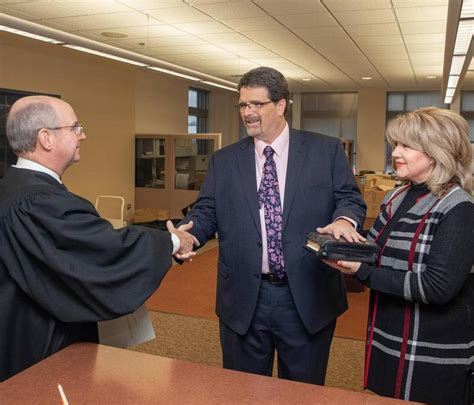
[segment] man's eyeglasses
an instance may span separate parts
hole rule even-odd
[[[240,110],[241,112],[248,108],[252,111],[255,111],[260,109],[265,105],[274,102],[271,100],[267,101],[261,102],[253,101],[255,102],[241,103],[240,103],[234,106],[236,108]]]
[[[62,126],[50,128],[46,128],[46,129],[53,130],[57,130],[65,128],[71,128],[75,134],[76,135],[78,136],[84,133],[84,128],[82,124],[78,123],[77,124],[69,126]]]

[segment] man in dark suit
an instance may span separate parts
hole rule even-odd
[[[217,290],[217,314],[220,320],[220,334],[225,368],[271,376],[275,349],[278,355],[278,373],[280,378],[324,385],[330,346],[337,317],[348,309],[344,281],[340,273],[323,264],[315,255],[305,250],[306,234],[314,229],[353,241],[361,240],[356,230],[364,221],[365,207],[340,142],[335,138],[288,128],[285,118],[289,100],[288,84],[282,74],[272,68],[262,67],[250,71],[243,76],[239,84],[240,97],[238,107],[249,137],[216,152],[211,158],[208,173],[196,203],[182,223],[194,221],[192,232],[202,245],[217,231],[219,240],[219,252]]]

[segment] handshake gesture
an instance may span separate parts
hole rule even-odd
[[[177,259],[185,261],[192,261],[192,257],[196,254],[193,249],[194,245],[196,246],[200,246],[200,244],[196,237],[188,232],[193,226],[193,222],[191,221],[176,228],[171,221],[167,221],[167,230],[171,233],[175,234],[179,238],[180,246],[178,250],[174,255]]]

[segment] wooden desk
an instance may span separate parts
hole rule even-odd
[[[173,404],[306,404],[349,404],[380,405],[401,404],[406,402],[384,398],[373,395],[299,383],[232,371],[125,350],[87,343],[78,343],[69,347],[0,384],[0,403],[5,404],[61,404],[57,383],[62,385],[70,405],[85,404],[144,404],[148,403]]]

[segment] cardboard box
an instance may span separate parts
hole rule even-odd
[[[365,189],[363,197],[367,207],[366,217],[374,218],[377,217],[380,211],[380,207],[383,200],[387,194],[391,190],[369,189]]]
[[[365,179],[365,189],[379,189],[387,191],[393,189],[398,183],[398,181],[393,179],[387,175],[368,175]]]
[[[355,177],[357,185],[359,188],[361,195],[365,194],[364,193],[365,186],[366,180],[366,176],[356,175]]]
[[[376,218],[380,211],[381,204],[388,192],[394,188],[399,184],[399,181],[393,179],[390,175],[380,174],[372,174],[365,176],[365,180],[363,198],[367,205],[367,209],[366,218]]]

